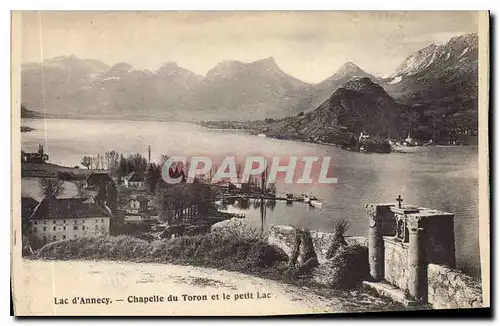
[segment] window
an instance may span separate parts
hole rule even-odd
[[[54,225],[53,230],[54,231],[56,231],[56,227]]]
[[[101,219],[101,223],[103,223],[103,219]]]
[[[96,225],[98,222],[97,218],[95,221]]]
[[[85,226],[82,226],[82,230],[85,230]]]
[[[77,238],[77,235],[74,235],[74,238]]]
[[[53,236],[52,240],[53,238],[53,241],[55,241],[57,240],[56,236]]]
[[[78,221],[74,220],[74,224],[78,223],[76,222]]]
[[[63,220],[63,223],[66,223],[66,220]]]
[[[74,225],[73,228],[73,230],[78,230],[78,226]]]
[[[56,220],[53,220],[53,224],[56,224]]]
[[[35,233],[37,232],[37,228],[35,226],[33,229],[34,234]]]
[[[83,218],[82,221],[83,225],[85,222],[85,220]]]
[[[66,226],[63,226],[63,230],[66,230]]]
[[[64,241],[66,239],[66,235],[63,235],[62,238]]]
[[[43,236],[43,241],[47,241],[47,237],[45,236]]]
[[[45,227],[43,227],[43,231],[47,231],[47,228]]]
[[[95,227],[96,231],[98,228],[97,224]]]
[[[37,221],[34,221],[34,225],[37,225]]]

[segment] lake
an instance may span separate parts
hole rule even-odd
[[[22,150],[35,152],[42,143],[51,163],[69,166],[79,165],[83,155],[95,155],[114,150],[125,153],[141,153],[146,156],[149,144],[152,151],[152,160],[157,161],[161,155],[202,155],[219,156],[239,154],[239,156],[262,155],[267,157],[292,155],[300,157],[310,155],[331,156],[330,169],[339,183],[327,185],[309,184],[303,185],[277,183],[277,193],[305,193],[319,197],[323,202],[323,209],[313,209],[299,203],[289,206],[281,201],[267,207],[264,227],[274,224],[290,224],[323,231],[331,231],[335,222],[344,219],[351,223],[348,235],[366,235],[368,226],[364,208],[365,203],[394,202],[398,194],[404,198],[404,203],[444,210],[456,214],[455,227],[457,262],[459,267],[479,266],[478,224],[478,147],[435,147],[415,148],[412,153],[368,154],[347,151],[331,146],[253,136],[243,132],[212,130],[194,124],[113,120],[23,119],[23,124],[36,129],[22,134]],[[261,221],[260,209],[257,203],[250,203],[250,207],[243,209],[250,222],[259,228]],[[228,210],[240,211],[242,207],[232,206]]]

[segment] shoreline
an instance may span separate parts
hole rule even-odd
[[[90,117],[74,116],[76,117],[68,116],[56,116],[52,115],[47,117],[22,117],[21,120],[39,120],[44,119],[59,120],[57,119],[66,120],[95,120],[114,121],[139,122],[154,122],[173,123],[194,125],[200,127],[210,130],[218,131],[244,133],[257,137],[259,135],[251,128],[224,128],[212,127],[206,124],[205,121],[182,121],[168,120],[168,118],[160,118],[142,119],[139,117],[134,118],[122,117],[114,119],[110,116],[100,116]],[[330,143],[318,141],[306,141],[308,140],[290,138],[284,139],[267,135],[264,138],[297,142],[337,147],[343,149],[340,145],[334,143]],[[429,146],[422,146],[404,147],[407,148],[444,147],[479,147],[479,145],[461,145],[439,144]],[[386,154],[395,153],[408,153],[398,149]],[[238,122],[236,123],[250,123],[247,121]],[[218,123],[225,122],[223,121],[215,121]],[[346,151],[359,152],[345,149]],[[378,152],[371,152],[368,154],[373,154]]]

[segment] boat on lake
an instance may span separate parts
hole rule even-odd
[[[317,208],[321,208],[322,207],[322,203],[319,198],[312,196],[310,197],[309,198],[309,203],[312,207],[313,206]]]

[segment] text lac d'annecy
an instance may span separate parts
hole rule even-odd
[[[189,158],[184,156],[173,156],[166,161],[162,169],[162,176],[165,181],[170,184],[174,184],[184,182],[192,183],[199,176],[209,177],[211,183],[216,183],[222,181],[230,181],[234,183],[240,182],[245,183],[252,177],[267,174],[267,183],[272,184],[277,180],[279,173],[282,173],[284,183],[290,183],[309,184],[313,183],[326,184],[330,184],[337,183],[337,178],[329,176],[329,172],[331,157],[307,156],[302,157],[292,156],[281,157],[277,156],[270,159],[258,156],[245,157],[242,173],[239,174],[241,165],[237,164],[235,156],[227,156],[223,158],[219,164],[215,165],[210,157],[202,156],[194,156]],[[179,167],[182,171],[187,170],[187,175],[178,173]],[[216,167],[214,175],[211,173]]]

